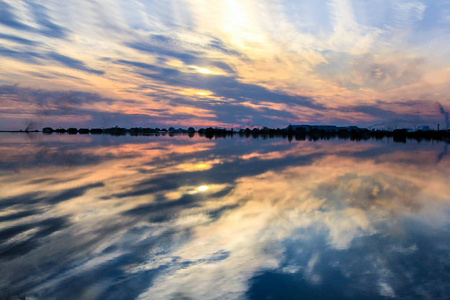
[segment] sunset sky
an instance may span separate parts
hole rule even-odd
[[[39,129],[45,126],[60,127],[104,127],[115,126],[170,127],[206,126],[235,127],[254,126],[285,127],[289,124],[327,124],[390,127],[445,126],[445,111],[450,111],[450,1],[446,0],[271,0],[160,0],[36,1],[0,0],[0,130]]]

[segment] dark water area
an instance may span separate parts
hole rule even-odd
[[[345,140],[291,141],[281,138],[234,138],[209,139],[184,135],[166,136],[50,135],[1,133],[0,141],[0,295],[26,295],[28,299],[390,299],[450,299],[450,162],[447,143],[410,141],[396,144],[390,139],[356,142]]]

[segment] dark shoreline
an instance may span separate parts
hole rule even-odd
[[[167,135],[172,136],[182,134],[191,137],[197,134],[202,137],[210,139],[215,138],[223,138],[236,136],[250,138],[272,138],[279,137],[286,138],[290,140],[318,140],[341,139],[356,141],[360,141],[372,139],[379,140],[386,138],[392,138],[394,142],[400,142],[404,143],[408,140],[425,141],[442,141],[450,144],[450,130],[445,130],[409,131],[405,129],[398,129],[393,131],[383,130],[371,130],[360,128],[342,128],[334,130],[326,130],[313,127],[307,131],[305,128],[295,128],[289,127],[282,129],[260,128],[234,130],[236,129],[208,128],[203,128],[196,130],[191,127],[187,129],[180,128],[176,129],[172,127],[168,129],[150,128],[131,128],[129,129],[117,127],[107,128],[91,128],[93,129],[84,128],[54,129],[47,127],[40,131],[36,130],[30,131],[23,130],[15,131],[0,131],[0,133],[41,133],[45,134],[92,135],[103,135],[122,136],[126,135],[135,136],[152,136]]]

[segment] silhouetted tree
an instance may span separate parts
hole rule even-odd
[[[50,127],[44,127],[42,130],[42,132],[46,134],[50,134],[53,133],[54,130]]]
[[[70,128],[66,131],[70,134],[74,134],[78,133],[78,129],[76,128]]]

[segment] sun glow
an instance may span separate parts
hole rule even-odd
[[[208,190],[210,188],[208,186],[204,185],[199,187],[196,189],[200,192],[203,192]]]
[[[201,68],[197,69],[197,71],[203,74],[211,74],[212,72],[212,71],[206,68]]]

